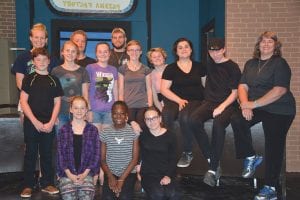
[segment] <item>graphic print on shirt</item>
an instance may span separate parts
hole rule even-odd
[[[62,99],[67,102],[70,102],[69,97],[73,97],[77,92],[76,85],[77,79],[75,75],[71,73],[65,73],[60,79],[62,87],[64,92],[64,97],[63,95]]]
[[[124,140],[124,136],[123,138],[118,138],[116,137],[114,138],[118,144],[122,144],[120,143]]]
[[[95,83],[95,88],[96,88],[94,97],[97,101],[97,99],[103,102],[110,102],[113,100],[113,96],[112,96],[114,80],[113,75],[114,74],[110,73],[96,72]]]
[[[35,67],[32,60],[28,61],[26,65],[27,65],[27,68],[26,69],[28,74],[30,74],[34,72],[35,72]]]

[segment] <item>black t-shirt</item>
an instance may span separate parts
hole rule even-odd
[[[238,65],[234,62],[232,60],[228,60],[228,61],[221,63],[216,63],[212,61],[208,62],[207,67],[207,75],[204,93],[205,95],[205,100],[211,101],[217,103],[222,103],[231,93],[233,89],[237,89],[241,76],[241,72]]]
[[[35,72],[25,76],[22,83],[22,90],[28,94],[28,103],[33,113],[37,119],[43,123],[49,122],[51,118],[54,105],[54,98],[56,97],[63,96],[63,91],[61,85],[59,81],[55,76],[47,75],[41,75]]]
[[[246,62],[240,83],[243,84],[247,84],[248,88],[248,98],[253,101],[263,96],[270,91],[273,87],[278,86],[287,88],[287,92],[280,98],[274,102],[265,106],[257,108],[267,111],[271,113],[287,115],[295,115],[296,111],[295,104],[295,100],[290,90],[291,70],[288,64],[284,58],[277,56],[273,56],[267,61],[261,61],[260,65],[258,59],[251,59]],[[259,66],[264,66],[264,67],[259,70]]]
[[[79,169],[81,163],[81,159],[82,145],[82,141],[83,135],[81,135],[73,134],[73,143],[74,155],[75,167],[78,172],[78,168]]]
[[[92,64],[96,62],[96,60],[87,56],[83,59],[79,60],[75,60],[76,64],[77,64],[85,68],[88,64]]]
[[[145,175],[157,176],[162,178],[164,176],[174,177],[176,173],[176,164],[177,160],[176,155],[176,141],[175,134],[170,132],[167,130],[164,134],[159,136],[155,136],[150,133],[149,129],[144,129],[139,138],[140,142],[141,152],[141,161],[142,159],[141,172],[142,176]]]
[[[193,61],[192,66],[192,67],[189,73],[186,73],[182,71],[179,67],[176,62],[171,64],[167,66],[163,73],[162,78],[163,79],[172,81],[172,84],[170,88],[171,91],[181,98],[187,100],[198,100],[202,101],[204,98],[203,91],[204,89],[202,84],[201,77],[204,77],[206,74],[205,66],[204,68],[201,63]]]

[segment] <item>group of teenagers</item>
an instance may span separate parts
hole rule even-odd
[[[40,186],[42,191],[52,195],[60,192],[62,199],[93,199],[95,194],[95,185],[99,178],[102,185],[101,199],[106,200],[113,199],[132,200],[136,181],[140,180],[148,200],[168,199],[172,200],[183,199],[176,178],[176,167],[188,167],[193,159],[192,148],[195,139],[208,163],[209,168],[203,178],[203,182],[214,188],[221,175],[221,159],[224,143],[226,128],[230,123],[234,132],[236,158],[245,160],[241,177],[248,178],[253,176],[257,167],[262,163],[263,157],[256,154],[252,144],[250,127],[262,121],[265,138],[265,185],[253,199],[260,200],[277,199],[276,185],[278,185],[287,134],[295,116],[296,111],[295,100],[290,90],[291,71],[288,64],[281,54],[281,44],[274,32],[266,31],[258,37],[252,58],[246,62],[242,74],[238,65],[226,56],[226,49],[224,40],[220,38],[210,38],[207,45],[209,57],[206,66],[193,60],[193,43],[187,38],[178,38],[173,45],[174,63],[166,64],[167,53],[161,48],[151,48],[147,53],[147,57],[152,66],[151,68],[141,63],[142,47],[138,40],[127,41],[126,34],[122,28],[113,28],[111,38],[113,49],[107,42],[99,42],[95,49],[96,60],[85,56],[87,37],[85,31],[79,30],[72,33],[70,40],[65,42],[61,50],[62,61],[58,61],[50,56],[46,49],[48,37],[46,27],[39,22],[32,27],[29,37],[33,49],[24,52],[17,57],[12,69],[16,76],[17,86],[20,90],[20,110],[24,115],[23,122],[25,147],[24,164],[24,185],[20,197],[31,197],[35,183],[35,168],[38,155],[40,156]],[[177,163],[177,145],[174,122],[178,121],[183,141],[183,152]],[[204,127],[204,122],[213,118],[210,141]],[[56,170],[53,169],[52,156],[53,142],[56,137]],[[59,191],[54,185],[54,170],[58,181]]]

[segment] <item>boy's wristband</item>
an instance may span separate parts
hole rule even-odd
[[[258,108],[260,106],[258,102],[255,100],[254,103],[254,108]]]

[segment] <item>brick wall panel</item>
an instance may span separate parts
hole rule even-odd
[[[2,0],[0,3],[0,37],[3,38],[8,39],[15,42],[16,40],[16,25],[15,6],[15,0]]]

